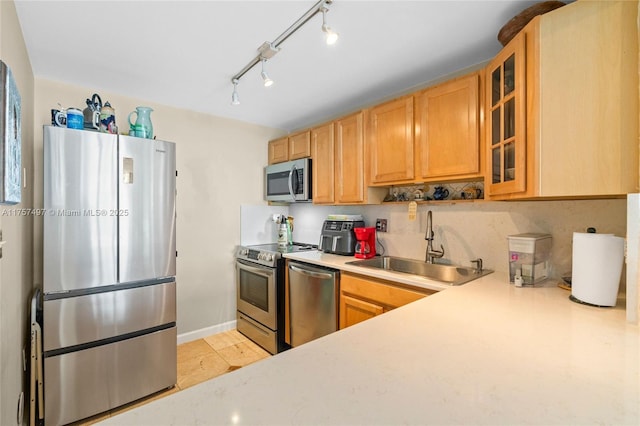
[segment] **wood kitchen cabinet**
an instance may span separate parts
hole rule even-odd
[[[407,96],[373,107],[368,111],[366,143],[370,151],[369,157],[371,178],[370,183],[374,185],[386,185],[411,182],[415,179],[414,162],[413,104],[413,96]]]
[[[415,112],[416,169],[419,181],[428,181],[454,179],[470,179],[483,177],[483,164],[484,152],[481,143],[480,123],[481,103],[481,74],[476,72],[469,75],[448,81],[420,92],[414,96]]]
[[[485,179],[485,190],[490,199],[576,198],[619,196],[638,191],[638,91],[628,89],[638,87],[638,64],[637,2],[613,2],[575,2],[533,19],[499,54],[486,68],[486,111],[487,171]]]
[[[311,151],[310,132],[309,130],[287,137],[280,138],[275,140],[269,141],[268,146],[268,164],[274,164],[297,159],[311,157]]]
[[[336,199],[337,203],[346,204],[352,203],[356,204],[365,202],[366,187],[365,176],[365,157],[364,134],[364,113],[360,112],[340,119],[335,122],[335,139],[336,145],[335,168],[335,185]]]
[[[289,157],[289,144],[288,137],[284,137],[276,140],[269,141],[268,146],[268,164],[274,164],[282,162],[288,161]]]
[[[436,292],[428,289],[412,289],[404,287],[399,284],[375,278],[354,274],[342,271],[340,279],[340,299],[339,328],[342,329],[352,325],[427,296]]]
[[[520,31],[487,66],[487,88],[486,94],[487,104],[486,124],[487,132],[486,137],[489,145],[487,176],[488,184],[486,192],[491,195],[505,194],[521,192],[526,189],[526,94],[525,90],[527,84],[525,67],[526,53],[534,47],[530,43],[528,49],[525,41],[527,37],[532,38],[532,32]]]
[[[318,204],[335,204],[335,167],[334,169],[335,159],[334,126],[333,122],[328,124],[312,129],[310,133],[311,137],[312,179],[312,185],[313,203]]]
[[[341,294],[340,301],[340,329],[342,329],[382,314],[384,311],[384,307],[376,303],[369,302],[361,299],[343,294]]]
[[[366,150],[364,138],[364,112],[358,112],[311,130],[313,168],[313,204],[353,204],[380,203],[387,191],[383,188],[369,188],[367,184],[366,163]]]
[[[294,160],[304,158],[312,156],[311,155],[310,131],[309,130],[293,135],[289,137],[289,160]]]

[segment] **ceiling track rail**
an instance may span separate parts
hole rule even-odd
[[[254,58],[243,68],[231,78],[231,82],[235,84],[252,68],[263,60],[271,58],[280,50],[279,46],[306,23],[317,14],[327,10],[326,6],[332,3],[334,0],[320,0],[286,30],[271,42],[266,42],[258,49],[259,54]]]

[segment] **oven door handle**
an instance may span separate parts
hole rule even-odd
[[[316,278],[323,279],[331,279],[335,276],[334,275],[329,273],[319,272],[310,271],[306,269],[300,268],[296,266],[290,264],[289,267],[292,270],[296,272]]]
[[[269,278],[273,275],[273,268],[263,267],[259,267],[253,266],[247,263],[240,260],[237,260],[239,267],[250,272],[252,272],[263,276]]]

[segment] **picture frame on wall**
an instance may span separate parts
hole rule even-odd
[[[21,161],[21,98],[11,70],[4,62],[0,60],[0,204],[17,204],[21,202],[21,172],[22,168]]]

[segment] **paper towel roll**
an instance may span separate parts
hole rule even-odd
[[[598,306],[615,306],[620,282],[624,252],[624,239],[610,234],[582,233],[573,233],[572,272],[572,296],[582,302]]]

